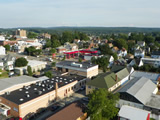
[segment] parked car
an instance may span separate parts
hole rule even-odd
[[[55,105],[51,107],[51,111],[54,111],[58,109],[59,108],[61,107],[57,105]]]
[[[89,98],[87,97],[85,97],[81,99],[84,100],[82,101],[89,102]]]

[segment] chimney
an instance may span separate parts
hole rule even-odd
[[[115,81],[117,82],[118,81],[118,77],[115,73]]]
[[[59,98],[58,97],[58,82],[56,82],[55,85],[55,99]]]

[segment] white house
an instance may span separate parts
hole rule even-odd
[[[145,41],[137,41],[137,45],[141,47],[145,47]]]
[[[137,50],[136,50],[134,54],[135,57],[139,57],[144,58],[145,54],[145,51],[141,49]]]
[[[125,57],[127,55],[127,51],[124,47],[123,49],[119,50],[117,54],[119,58],[120,57]]]
[[[6,51],[4,47],[2,46],[0,46],[0,55],[5,55],[6,53]]]
[[[4,36],[0,36],[0,41],[5,41],[5,37]]]
[[[143,66],[144,64],[142,60],[140,59],[135,59],[131,60],[131,61],[128,65],[128,66],[132,66],[137,65],[139,67]]]

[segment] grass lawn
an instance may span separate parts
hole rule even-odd
[[[0,79],[4,78],[8,78],[9,76],[8,77],[8,72],[6,71],[2,71],[2,74],[0,74]]]

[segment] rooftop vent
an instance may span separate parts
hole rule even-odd
[[[64,82],[67,84],[69,82]]]
[[[22,101],[25,99],[22,98],[18,100]]]
[[[8,91],[7,90],[6,95],[10,95],[10,92]]]
[[[19,91],[22,91],[22,89],[19,89]]]
[[[42,87],[45,87],[44,83],[43,85],[42,83]]]
[[[25,94],[26,92],[26,94],[30,92],[26,91]]]
[[[78,63],[73,62],[72,61],[71,66],[76,67],[82,67],[82,64],[78,64]]]
[[[29,98],[31,96],[28,94],[25,96]]]
[[[37,90],[37,88],[34,88],[34,90]]]
[[[38,95],[41,95],[42,93],[42,91],[38,91]]]
[[[42,90],[45,91],[45,89]]]

